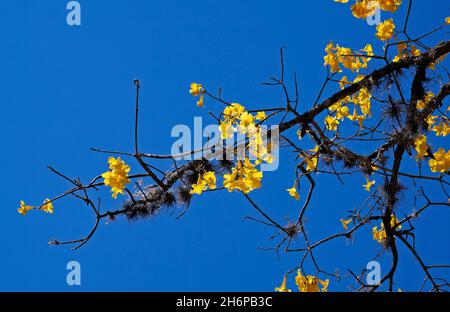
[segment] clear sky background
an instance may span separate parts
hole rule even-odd
[[[0,291],[272,291],[280,282],[284,272],[296,266],[300,255],[284,255],[278,260],[275,253],[256,249],[275,246],[270,228],[243,220],[247,216],[257,216],[241,195],[215,192],[195,199],[185,217],[178,221],[168,213],[154,219],[130,223],[120,217],[116,222],[101,226],[93,239],[82,249],[73,252],[66,247],[49,247],[47,242],[52,237],[62,240],[80,238],[90,230],[94,220],[90,210],[73,199],[56,202],[54,215],[33,212],[23,218],[16,210],[21,199],[36,205],[71,186],[45,169],[49,164],[73,177],[79,177],[85,181],[107,170],[106,155],[90,152],[91,146],[132,151],[134,95],[132,80],[137,77],[142,81],[141,147],[148,153],[169,153],[173,139],[169,136],[173,126],[182,123],[192,126],[194,116],[208,117],[207,110],[218,112],[221,107],[211,102],[206,103],[207,109],[198,109],[188,91],[190,81],[199,81],[212,91],[222,86],[224,97],[253,109],[263,105],[279,106],[283,99],[280,90],[261,86],[261,82],[279,73],[279,48],[285,44],[288,75],[298,72],[302,104],[306,109],[315,98],[325,76],[323,64],[324,47],[331,40],[356,49],[372,41],[376,52],[382,53],[374,35],[375,29],[352,17],[348,5],[339,5],[330,0],[308,1],[229,0],[167,1],[118,1],[82,0],[82,26],[70,28],[66,23],[66,0],[44,1],[20,0],[0,2],[0,126],[3,142],[0,156],[3,175],[0,186],[3,197],[0,221],[1,242],[0,257]],[[346,177],[346,185],[340,186],[334,177],[321,177],[307,225],[312,241],[342,230],[339,218],[346,216],[348,210],[360,205],[367,195],[362,188],[363,177]],[[328,271],[351,269],[358,271],[382,251],[380,245],[372,241],[369,226],[356,234],[354,241],[337,240],[316,252],[320,265]],[[255,200],[282,223],[296,215],[299,205],[284,190],[292,186],[294,165],[286,152],[282,156],[279,170],[265,175],[265,189],[254,192]],[[449,211],[445,208],[433,208],[417,221],[417,249],[428,263],[449,263],[448,230]],[[439,25],[450,12],[448,0],[416,0],[410,22],[411,34],[422,34]],[[395,286],[407,290],[417,290],[424,276],[405,248],[400,248],[400,263]],[[66,263],[71,260],[79,261],[82,268],[82,287],[68,287],[66,283]],[[345,291],[351,282],[330,280],[330,290]],[[115,200],[103,200],[103,209],[115,210],[120,207],[121,199]],[[391,256],[385,253],[379,258],[384,274],[389,268]],[[405,4],[394,17],[401,22],[406,9]],[[430,42],[435,43],[449,35],[444,32]],[[106,189],[103,198],[110,198]]]

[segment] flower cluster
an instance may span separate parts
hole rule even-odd
[[[328,290],[329,280],[327,279],[324,281],[320,279],[315,276],[307,275],[308,276],[303,276],[300,271],[301,270],[298,270],[297,275],[295,279],[300,292],[327,292]],[[323,286],[322,287],[321,289],[319,285]]]
[[[439,148],[437,152],[433,154],[433,158],[429,160],[428,165],[429,163],[430,170],[433,172],[437,172],[444,173],[450,170],[450,150],[446,152],[443,148]]]
[[[310,275],[304,276],[302,275],[299,269],[295,278],[295,282],[300,292],[328,292],[329,279],[322,280],[315,276]],[[275,291],[280,292],[292,292],[292,290],[288,289],[286,283],[287,285],[287,276],[285,275],[283,279],[282,283],[280,287],[275,288]]]
[[[373,240],[377,241],[379,243],[384,243],[385,240],[387,236],[386,237],[386,233],[383,222],[381,224],[379,231],[377,227],[378,226],[373,227],[372,232],[373,236]],[[400,221],[393,215],[391,217],[390,224],[392,229],[400,229],[403,227],[400,225]]]
[[[429,147],[428,146],[427,141],[427,137],[424,135],[418,135],[415,140],[414,145],[415,143],[415,149],[417,153],[416,158],[419,159],[424,159],[428,154]]]
[[[120,157],[116,158],[112,157],[109,157],[108,162],[110,170],[102,174],[102,176],[104,179],[104,185],[111,187],[112,197],[116,200],[118,193],[123,194],[123,190],[125,189],[126,185],[130,183],[130,181],[128,178],[128,174],[130,171],[130,166],[126,165],[124,161]]]
[[[402,42],[397,44],[397,55],[394,57],[393,62],[397,62],[406,57],[411,56],[420,56],[421,52],[415,45],[410,45],[406,42]]]
[[[250,193],[252,191],[261,187],[261,182],[263,175],[262,171],[259,171],[254,164],[253,165],[247,156],[244,161],[238,160],[237,166],[232,168],[232,172],[224,175],[224,187],[230,192],[235,190],[239,190],[246,194]]]
[[[42,205],[39,209],[47,213],[52,214],[54,213],[54,207],[52,201],[48,199],[45,199],[44,203]],[[33,206],[26,205],[24,201],[22,200],[20,203],[20,207],[16,210],[22,215],[26,215],[28,211],[30,211],[35,209],[35,207]]]
[[[450,132],[450,123],[447,117],[443,116],[440,117],[438,116],[431,115],[427,117],[428,129],[434,132],[435,132],[436,136],[440,136],[444,137],[448,135]]]
[[[376,34],[377,38],[383,41],[386,41],[391,40],[394,34],[395,26],[393,19],[389,19],[387,20],[377,26],[377,32]]]
[[[439,148],[438,151],[432,154],[430,148],[427,143],[427,137],[422,134],[417,136],[414,142],[416,152],[417,152],[416,159],[424,159],[429,157],[428,164],[432,172],[444,173],[450,170],[450,150],[446,152],[444,148]],[[430,129],[436,133],[436,136],[446,136],[450,133],[448,121],[443,119],[440,124],[436,125],[435,124],[437,116],[430,116],[427,120]]]
[[[330,106],[328,110],[332,113],[336,113],[332,116],[328,115],[325,119],[325,124],[328,130],[333,131],[337,131],[339,124],[346,118],[350,119],[349,120],[358,122],[361,128],[363,127],[363,122],[366,118],[371,116],[371,102],[372,96],[367,88],[362,87],[357,93],[352,96],[349,96],[338,102]],[[341,89],[344,89],[346,85],[350,84],[345,75],[340,82]],[[359,75],[354,79],[353,84],[365,78],[361,75]],[[353,112],[350,116],[348,104],[354,104]],[[358,107],[360,108],[361,114],[358,113]]]
[[[355,4],[351,6],[351,10],[353,15],[357,18],[366,18],[374,14],[376,9],[379,8],[384,11],[395,12],[401,4],[403,2],[400,0],[357,0]],[[350,0],[334,0],[335,2],[344,3],[348,3]]]
[[[295,200],[299,200],[300,198],[300,196],[298,192],[297,191],[297,180],[296,180],[292,188],[288,189],[287,190],[290,196],[294,198]]]
[[[216,189],[216,184],[217,180],[216,177],[215,172],[211,171],[209,171],[203,174],[199,174],[198,178],[197,183],[192,185],[192,190],[191,188],[190,194],[196,194],[200,195],[209,188],[210,190]]]
[[[374,54],[372,46],[368,44],[362,49],[358,51],[353,51],[352,49],[333,44],[331,41],[325,48],[326,55],[324,57],[324,66],[329,65],[332,72],[334,73],[342,71],[341,66],[354,72],[359,72],[359,70],[367,68],[369,62]]]
[[[205,91],[202,86],[202,84],[197,84],[199,83],[192,82],[190,86],[190,94],[195,97],[200,96],[199,100],[197,102],[197,106],[202,107],[204,106],[204,95]]]

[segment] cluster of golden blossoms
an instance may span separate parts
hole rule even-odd
[[[325,66],[329,65],[332,72],[334,73],[342,71],[341,66],[354,72],[359,72],[359,70],[367,68],[368,63],[373,55],[373,50],[372,45],[368,44],[362,49],[358,51],[353,51],[352,49],[333,44],[331,41],[325,48],[326,55],[324,57],[324,64]]]
[[[328,292],[329,278],[324,281],[315,276],[310,275],[304,276],[302,275],[299,269],[295,278],[295,282],[300,292]],[[287,288],[287,276],[285,275],[283,279],[282,283],[280,287],[275,288],[275,291],[280,292],[293,292]]]
[[[45,199],[44,203],[42,205],[39,209],[40,210],[50,214],[53,214],[54,210],[53,202],[48,199]],[[35,209],[35,207],[33,206],[26,205],[24,201],[22,200],[20,203],[20,207],[16,210],[22,215],[26,215],[28,211],[30,211]]]
[[[248,157],[244,161],[238,160],[237,166],[233,168],[231,173],[224,175],[224,187],[230,192],[237,190],[241,191],[246,194],[250,193],[252,191],[261,187],[261,182],[263,175],[262,171],[259,171],[254,164],[252,164]]]
[[[394,13],[403,2],[400,0],[357,0],[354,5],[351,6],[351,10],[354,16],[361,19],[374,15],[377,9]],[[376,35],[381,41],[386,41],[392,38],[394,34],[395,26],[393,19],[388,19],[382,23],[377,26],[377,31]],[[334,0],[335,2],[344,3],[348,3],[348,0]]]
[[[301,165],[306,165],[305,168],[306,171],[309,172],[316,170],[318,164],[319,158],[319,146],[315,146],[314,148],[307,151],[301,151],[299,155],[298,156],[304,159]],[[292,197],[296,200],[300,200],[300,195],[297,190],[299,186],[299,181],[295,179],[294,185],[290,188],[286,190],[289,194]],[[301,130],[299,130],[298,133],[299,139],[302,139],[301,134]]]
[[[377,33],[376,34],[377,38],[381,40],[382,41],[387,41],[391,39],[392,39],[393,35],[394,35],[395,25],[392,18],[391,18],[378,25],[376,29],[377,29]]]
[[[373,240],[377,241],[377,242],[383,244],[386,239],[386,233],[383,222],[378,230],[377,226],[373,227],[372,232],[373,236]],[[401,229],[402,227],[399,220],[393,215],[391,217],[390,224],[392,229]]]
[[[102,174],[102,176],[104,179],[104,185],[111,187],[112,197],[116,200],[118,193],[123,194],[123,190],[125,189],[126,185],[130,183],[130,181],[128,178],[128,174],[130,171],[130,166],[126,165],[124,161],[119,157],[115,158],[113,157],[109,157],[108,162],[110,170]]]
[[[442,148],[438,148],[437,152],[432,153],[427,141],[427,137],[423,134],[419,134],[415,139],[414,143],[416,152],[417,152],[416,159],[422,160],[429,157],[428,164],[432,172],[444,173],[450,170],[450,150],[446,151]],[[428,130],[434,132],[437,137],[445,137],[450,134],[450,123],[447,116],[439,116],[431,115],[427,117]],[[419,109],[423,109],[431,100],[433,96],[432,92],[428,92],[424,100],[418,101],[417,105]]]
[[[197,106],[202,107],[204,106],[204,95],[203,95],[205,91],[202,86],[201,84],[198,84],[194,82],[190,84],[190,94],[194,96],[200,96],[199,100],[197,102]]]
[[[408,43],[402,42],[397,44],[397,48],[398,54],[394,57],[393,62],[397,62],[406,57],[411,56],[420,56],[421,52],[415,45],[409,45]]]
[[[374,14],[376,9],[379,8],[384,11],[395,12],[401,4],[403,0],[357,0],[351,7],[351,11],[356,18],[366,18]],[[334,0],[335,2],[344,3],[348,3],[350,0]]]
[[[200,195],[209,188],[209,189],[213,190],[216,189],[216,181],[217,181],[215,173],[211,171],[209,171],[203,174],[199,174],[198,178],[197,183],[192,185],[192,188],[190,192],[192,194],[196,194]]]
[[[248,112],[243,105],[236,103],[232,103],[225,108],[222,114],[223,118],[220,122],[219,129],[223,140],[229,139],[234,137],[235,133],[239,133],[245,135],[248,139],[248,144],[244,149],[249,154],[242,159],[239,159],[235,167],[233,167],[229,173],[223,175],[223,186],[230,192],[237,190],[241,191],[246,194],[261,187],[261,181],[264,173],[257,168],[263,163],[271,163],[273,160],[270,150],[270,145],[264,143],[263,136],[265,130],[260,126],[267,118],[265,111],[257,112],[255,115]],[[215,189],[216,185],[216,178],[213,172],[207,172],[206,174],[200,175],[197,183],[192,185],[191,194],[200,194],[208,188]],[[201,84],[193,82],[190,87],[190,93],[194,96],[202,96],[205,92]],[[253,156],[251,161],[249,156]]]
[[[367,88],[362,88],[352,96],[348,96],[341,101],[334,104],[329,107],[331,114],[325,117],[325,124],[328,130],[337,131],[339,124],[346,118],[352,121],[357,122],[362,129],[363,125],[363,121],[367,118],[371,116],[371,100],[372,96]],[[347,84],[351,84],[348,81],[345,75],[340,82],[341,89],[344,89]],[[355,83],[363,79],[365,76],[359,75],[352,81]],[[352,114],[350,114],[349,104],[353,104],[354,108]]]

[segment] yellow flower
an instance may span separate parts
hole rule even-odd
[[[348,230],[348,223],[349,225],[352,221],[352,218],[346,220],[344,219],[340,219],[340,223],[341,222],[344,229],[347,230]]]
[[[327,116],[325,119],[325,123],[328,130],[335,131],[336,131],[340,122],[339,121],[339,120],[331,116]]]
[[[353,5],[351,7],[352,14],[357,18],[366,18],[369,16],[373,15],[376,9],[376,2],[365,0],[361,0],[363,1],[358,1]]]
[[[359,123],[361,130],[363,127],[363,121],[364,121],[366,117],[363,115],[359,115],[358,116],[356,107],[355,106],[353,114],[347,117],[349,119],[353,121],[357,121]]]
[[[286,190],[289,192],[289,195],[297,200],[299,200],[300,196],[297,191],[297,190],[296,186],[297,182],[295,182],[293,187],[289,189]]]
[[[450,17],[446,17],[445,19],[445,23],[448,25],[450,25]]]
[[[364,185],[363,186],[366,191],[370,192],[371,191],[371,187],[377,182],[375,180],[371,181],[370,181],[368,177],[366,175],[366,184]]]
[[[423,100],[419,100],[416,105],[417,109],[422,110],[426,107],[429,102],[433,99],[434,95],[434,93],[432,92],[428,92]]]
[[[241,114],[245,112],[245,107],[237,103],[232,103],[232,104],[226,107],[223,112],[224,117],[227,122],[233,122],[238,118],[242,115]]]
[[[447,172],[450,168],[450,150],[446,152],[443,148],[439,148],[437,152],[433,154],[434,158],[435,159],[430,159],[429,162],[430,170],[433,172],[438,172],[443,173]]]
[[[433,115],[429,115],[426,120],[426,121],[428,125],[428,129],[431,129],[436,122],[436,120],[438,117]]]
[[[415,140],[415,149],[417,153],[416,159],[424,159],[424,157],[428,155],[428,150],[429,148],[427,142],[427,137],[424,135],[418,135],[416,139]]]
[[[204,91],[202,85],[194,82],[192,82],[190,86],[190,91],[189,91],[192,96],[196,96],[201,95]]]
[[[439,124],[440,125],[434,126],[433,126],[431,130],[434,132],[436,132],[436,136],[442,136],[444,137],[450,134],[450,128],[449,123],[446,119]]]
[[[200,175],[199,175],[197,183],[192,185],[192,188],[190,192],[191,195],[195,194],[200,195],[207,189],[206,181],[202,180]]]
[[[317,156],[310,158],[308,157],[305,159],[307,163],[307,167],[306,170],[309,171],[313,171],[317,168],[318,158]]]
[[[260,120],[261,121],[266,119],[267,117],[264,111],[260,111],[259,113],[258,111],[255,117],[256,120]]]
[[[26,205],[24,201],[22,200],[20,203],[20,209],[19,207],[17,211],[21,214],[24,215],[26,215],[27,212],[34,209],[34,208],[35,207]]]
[[[54,208],[53,204],[49,199],[45,199],[43,206],[39,209],[46,212],[46,213],[53,214],[54,210]]]
[[[202,93],[200,96],[199,102],[198,100],[197,102],[197,106],[199,107],[203,107],[204,105],[204,97]]]
[[[226,122],[221,122],[219,126],[219,129],[221,134],[221,138],[224,140],[233,137],[234,130],[233,126]]]
[[[315,276],[307,275],[309,276],[303,276],[300,271],[301,270],[298,270],[297,275],[295,279],[300,292],[327,292],[328,290],[329,281],[328,279],[324,281],[319,279]],[[319,286],[319,283],[322,287],[322,290]]]
[[[392,13],[396,11],[401,4],[402,2],[402,0],[378,0],[379,5],[382,10],[392,12]]]
[[[362,88],[352,99],[355,103],[355,104],[359,105],[363,114],[363,115],[368,116],[366,115],[371,116],[371,100],[372,96],[368,90],[367,88]]]
[[[346,117],[349,116],[349,108],[346,106],[342,106],[337,109],[336,118],[342,120]]]
[[[239,130],[241,133],[245,133],[247,132],[252,133],[255,129],[254,119],[253,115],[245,111],[241,114],[240,114],[239,118],[240,122],[239,126]]]
[[[342,3],[348,3],[349,0],[334,0],[335,2]]]
[[[191,188],[190,194],[196,194],[200,195],[209,188],[210,189],[216,189],[216,177],[215,172],[211,171],[207,172],[202,175],[199,174],[197,181],[197,183],[192,185],[192,190]]]
[[[207,172],[203,175],[203,179],[205,180],[208,185],[210,189],[216,189],[216,183],[217,181],[215,173],[216,172],[210,171],[208,172]]]
[[[391,12],[395,12],[401,4],[403,0],[358,0],[351,8],[353,15],[357,18],[366,18],[374,14],[378,6],[382,10]],[[346,3],[349,1],[345,0],[341,1],[346,1],[342,3]],[[337,2],[342,2],[339,0],[334,0]]]
[[[286,288],[287,276],[285,275],[283,279],[282,283],[280,287],[275,288],[275,291],[280,292],[291,292],[291,290]]]
[[[123,190],[125,189],[126,185],[130,183],[130,181],[127,176],[130,171],[130,166],[126,165],[124,161],[119,157],[117,159],[113,157],[109,157],[108,160],[110,170],[102,174],[102,176],[104,179],[104,184],[111,187],[112,197],[116,200],[118,193],[123,194]]]
[[[235,190],[239,190],[246,194],[250,193],[252,191],[261,187],[261,182],[263,175],[262,171],[257,170],[254,164],[253,165],[247,157],[244,162],[239,160],[236,167],[232,168],[232,173],[223,175],[224,179],[223,186],[230,192]]]
[[[377,26],[377,31],[376,35],[380,40],[385,41],[386,41],[392,38],[394,33],[395,25],[392,18],[387,20]]]
[[[378,226],[376,226],[372,228],[372,232],[373,240],[377,241],[378,243],[382,243],[385,241],[386,237],[386,233],[383,222],[381,222],[381,225],[379,231],[377,227]],[[392,213],[390,223],[392,229],[401,229],[402,227],[399,220]]]

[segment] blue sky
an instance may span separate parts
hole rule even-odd
[[[207,117],[207,110],[218,112],[221,107],[208,101],[206,110],[198,109],[188,91],[190,81],[202,82],[210,91],[222,87],[224,97],[253,109],[282,102],[281,90],[261,86],[261,82],[279,73],[279,47],[286,45],[287,75],[297,72],[300,84],[301,104],[306,107],[315,99],[325,76],[323,62],[324,46],[331,40],[353,48],[361,48],[368,42],[376,43],[375,30],[362,21],[353,18],[347,6],[337,4],[330,0],[306,1],[229,0],[225,1],[118,1],[82,0],[82,26],[70,28],[66,23],[66,1],[3,1],[0,5],[0,102],[2,106],[0,121],[3,144],[1,159],[4,175],[0,187],[4,195],[0,223],[2,242],[0,262],[0,291],[271,291],[280,281],[284,272],[296,266],[299,255],[282,256],[279,261],[273,252],[260,251],[256,247],[271,247],[275,244],[269,238],[273,233],[266,227],[243,220],[247,215],[257,216],[239,194],[211,193],[195,200],[186,216],[177,222],[173,215],[165,214],[151,220],[132,223],[120,218],[116,222],[101,226],[93,239],[82,249],[73,252],[64,247],[49,247],[47,241],[53,237],[62,240],[78,238],[89,232],[94,220],[90,210],[73,200],[57,202],[52,216],[35,213],[22,217],[15,211],[21,198],[34,205],[69,188],[65,181],[49,173],[46,167],[51,165],[69,175],[86,181],[106,170],[106,155],[90,152],[91,146],[132,151],[134,95],[132,80],[137,77],[142,80],[141,149],[153,153],[169,153],[173,140],[169,134],[175,124],[192,125],[194,116]],[[313,241],[341,230],[339,219],[368,196],[359,185],[365,182],[361,177],[348,177],[344,186],[339,185],[334,178],[322,176],[307,224]],[[369,227],[355,235],[355,241],[337,240],[316,252],[320,263],[327,271],[362,268],[381,251],[380,246],[371,240]],[[292,185],[294,163],[289,160],[289,153],[283,153],[279,170],[265,175],[265,190],[256,191],[253,196],[258,203],[282,222],[287,216],[294,217],[299,208],[284,190]],[[417,222],[417,248],[429,263],[445,263],[449,258],[447,221],[450,215],[444,208],[436,208],[432,214],[426,213]],[[413,34],[422,34],[436,27],[450,13],[447,0],[415,1],[409,27]],[[406,290],[416,290],[424,277],[407,251],[402,248],[396,286]],[[71,260],[79,261],[82,268],[82,286],[74,288],[66,285],[66,263]],[[330,290],[346,291],[350,282],[331,280]],[[120,208],[120,201],[103,201],[104,207],[111,210]],[[388,269],[390,255],[386,254],[380,258],[383,268]],[[401,20],[405,10],[404,5],[394,18]],[[441,33],[432,43],[442,40],[446,33]],[[375,50],[380,53],[381,46],[374,44]]]

